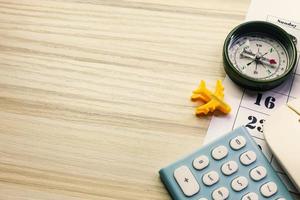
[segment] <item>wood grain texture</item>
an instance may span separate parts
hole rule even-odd
[[[203,141],[211,116],[198,119],[193,115],[195,104],[189,101],[190,93],[198,84],[201,79],[207,80],[209,87],[214,87],[215,81],[224,77],[221,56],[223,41],[227,33],[244,19],[250,0],[81,0],[58,0],[54,1],[34,0],[0,0],[0,200],[46,200],[61,199],[76,200],[80,199],[89,200],[99,199],[110,200],[170,199],[159,179],[157,171],[162,167],[199,147]]]

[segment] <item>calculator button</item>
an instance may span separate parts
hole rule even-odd
[[[259,181],[263,179],[265,176],[266,178],[267,172],[265,168],[266,167],[261,166],[259,166],[255,168],[250,171],[250,177],[255,181]]]
[[[251,192],[247,194],[242,197],[242,200],[259,200],[259,198],[257,194],[253,192]]]
[[[232,186],[233,190],[237,191],[241,191],[242,190],[248,186],[248,181],[246,177],[241,176],[236,178],[231,182],[231,188]]]
[[[209,165],[209,160],[207,156],[203,155],[198,157],[193,161],[193,167],[198,170],[201,170],[205,168]]]
[[[224,163],[221,168],[221,170],[223,174],[228,176],[234,173],[238,170],[238,164],[234,161],[231,161]]]
[[[276,193],[277,191],[277,185],[273,182],[271,182],[273,181],[269,182],[261,186],[260,190],[261,194],[265,197],[270,197]]]
[[[228,150],[225,146],[221,145],[222,146],[219,146],[213,149],[212,153],[212,157],[216,160],[220,160],[227,156],[228,152]]]
[[[205,185],[210,186],[218,182],[219,180],[219,176],[217,172],[215,171],[211,171],[207,173],[203,175],[203,176],[202,180]]]
[[[209,200],[206,198],[201,198],[198,200]]]
[[[230,147],[235,150],[239,150],[240,149],[246,145],[246,139],[242,136],[238,136],[234,138],[230,141]]]
[[[200,187],[194,176],[190,170],[187,166],[183,165],[175,170],[174,172],[174,176],[178,184],[185,195],[189,197],[199,192],[200,188]]]
[[[254,161],[255,163],[256,157],[257,159],[255,152],[251,151],[248,151],[244,153],[240,156],[240,162],[244,165],[249,165],[253,163]]]
[[[229,196],[229,191],[228,189],[224,187],[221,187],[213,191],[212,196],[213,200],[224,200],[228,198]]]

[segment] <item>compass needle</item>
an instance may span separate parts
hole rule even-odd
[[[248,66],[254,62],[256,61],[254,60],[252,61],[248,63],[247,62],[247,66]]]

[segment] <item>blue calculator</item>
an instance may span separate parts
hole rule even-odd
[[[167,167],[160,170],[159,173],[162,181],[174,200],[223,200],[227,199],[234,200],[289,200],[293,199],[285,186],[279,178],[274,170],[246,129],[245,127],[240,127],[198,150],[185,158],[174,163]]]

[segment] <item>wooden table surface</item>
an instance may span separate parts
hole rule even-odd
[[[201,79],[207,80],[208,87],[213,88],[216,80],[225,78],[221,55],[224,38],[233,27],[243,21],[249,5],[249,0],[75,0],[18,0],[0,0],[0,200],[52,200],[56,199],[73,200],[92,200],[96,199],[111,200],[121,199],[130,200],[155,200],[170,199],[158,176],[159,169],[201,146],[212,116],[197,118],[193,115],[196,104],[189,101],[189,97]]]

